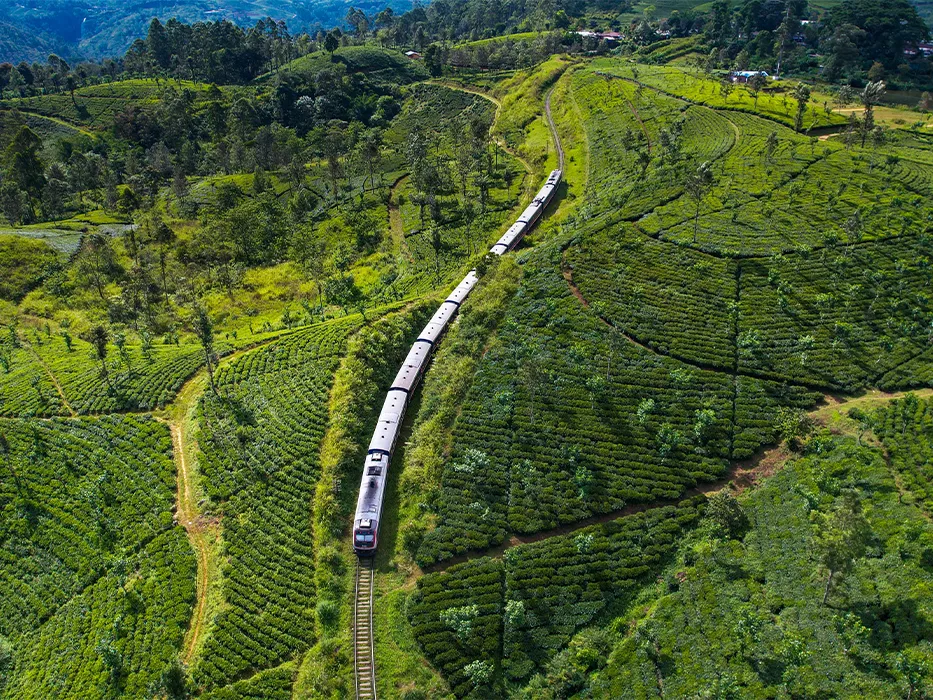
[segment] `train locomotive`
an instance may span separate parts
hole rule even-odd
[[[361,557],[373,556],[376,551],[389,466],[400,431],[407,404],[427,367],[434,349],[459,309],[478,281],[476,270],[472,269],[441,305],[414,343],[389,389],[367,452],[353,526],[353,544],[356,554]],[[489,251],[494,254],[501,255],[514,249],[526,234],[540,218],[559,187],[562,171],[558,169],[551,172],[545,184],[522,214]]]

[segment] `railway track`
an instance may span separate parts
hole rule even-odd
[[[558,161],[558,169],[563,170],[565,157],[561,141],[551,111],[551,98],[555,88],[552,88],[546,96],[545,103],[545,112],[546,118],[551,135],[557,151]]]
[[[376,551],[388,470],[399,434],[410,393],[415,390],[430,360],[434,347],[479,279],[475,268],[461,282],[443,303],[415,342],[388,392],[367,453],[353,525],[353,547],[358,556],[356,574],[354,618],[353,623],[355,696],[357,700],[376,700],[376,686],[373,619],[373,601],[375,577],[372,557]],[[545,105],[546,117],[554,142],[560,167],[550,173],[545,184],[517,220],[490,250],[490,254],[503,255],[514,249],[526,234],[538,221],[560,186],[564,154],[551,112],[551,93],[547,94]]]
[[[373,604],[374,572],[372,560],[357,559],[354,619],[354,667],[356,700],[376,700],[374,645],[373,626]]]

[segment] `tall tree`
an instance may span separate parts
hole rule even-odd
[[[767,83],[767,79],[761,72],[757,72],[749,78],[747,85],[749,92],[752,94],[754,103],[754,108],[757,109],[757,103],[761,92]]]
[[[209,382],[212,391],[216,396],[217,392],[214,377],[215,362],[214,337],[214,328],[213,323],[206,309],[200,304],[196,304],[194,311],[193,328],[204,353]]]
[[[334,52],[339,48],[339,38],[333,31],[326,34],[323,44],[325,50],[333,57]]]
[[[108,236],[100,233],[94,233],[85,237],[78,252],[76,269],[79,279],[86,286],[93,286],[97,292],[102,302],[106,301],[105,287],[116,275],[122,272]]]
[[[703,200],[713,183],[713,175],[709,162],[703,162],[695,172],[689,174],[684,184],[685,189],[688,194],[695,202],[694,230],[693,243],[697,243],[698,231],[698,223],[701,204]]]
[[[96,325],[90,330],[88,338],[94,349],[101,366],[101,375],[105,380],[109,388],[112,389],[106,362],[106,358],[108,353],[109,333],[107,329],[102,325]]]
[[[151,20],[146,39],[146,49],[152,61],[161,69],[166,70],[171,66],[171,52],[168,35],[165,28],[156,16]]]
[[[886,92],[886,87],[884,81],[869,82],[861,92],[859,96],[863,106],[863,117],[861,123],[862,136],[861,143],[863,148],[867,138],[874,128],[874,108],[881,100]]]
[[[794,122],[794,129],[799,132],[803,129],[804,118],[809,100],[811,95],[810,88],[803,83],[798,83],[795,87],[792,94],[794,99],[797,103]]]
[[[44,165],[40,157],[41,139],[27,126],[23,126],[6,148],[6,157],[12,178],[21,189],[34,199],[40,199],[46,181],[44,173]]]
[[[851,571],[856,561],[864,556],[870,534],[870,526],[863,512],[861,502],[857,494],[850,492],[844,495],[842,502],[831,513],[819,517],[816,545],[820,564],[828,571],[822,602],[825,606],[835,579],[839,576]]]

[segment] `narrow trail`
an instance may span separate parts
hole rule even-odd
[[[404,175],[394,182],[390,189],[388,208],[388,212],[390,232],[395,243],[399,250],[410,263],[415,261],[406,243],[403,221],[401,215],[398,197],[398,193],[410,176]]]
[[[206,372],[202,369],[184,384],[171,405],[157,418],[166,424],[170,431],[177,474],[176,522],[185,529],[197,560],[197,602],[182,646],[181,659],[185,664],[190,664],[203,637],[211,582],[210,577],[210,552],[212,536],[219,535],[219,519],[206,518],[200,511],[198,503],[197,468],[189,459],[196,449],[191,432],[195,407],[206,385]]]
[[[199,474],[196,460],[197,443],[194,437],[196,426],[196,407],[208,384],[206,370],[203,366],[183,384],[172,402],[163,409],[152,414],[157,419],[167,425],[171,433],[177,477],[176,522],[185,529],[197,560],[197,603],[182,645],[181,660],[186,664],[191,664],[203,639],[212,599],[211,592],[219,586],[220,567],[211,563],[217,556],[217,544],[221,535],[221,518],[205,515],[200,508]],[[277,335],[236,351],[220,359],[217,369],[281,339],[284,335]]]
[[[44,360],[30,343],[24,340],[31,354],[35,357],[36,361],[40,364],[52,382],[64,405],[72,417],[78,417],[77,413],[72,407],[65,394],[64,390],[55,374]]]
[[[438,85],[449,89],[461,91],[470,94],[483,98],[492,103],[496,106],[496,112],[493,119],[493,126],[498,121],[502,106],[501,100],[489,94],[478,89],[462,86],[452,82],[441,80],[430,80],[429,84]],[[528,161],[522,156],[500,139],[495,138],[495,141],[498,146],[515,158],[522,164],[527,173],[531,174],[533,169]]]
[[[762,480],[774,475],[788,461],[798,455],[783,443],[762,449],[749,459],[732,461],[723,476],[713,481],[701,483],[687,490],[678,499],[632,504],[622,509],[594,515],[579,521],[530,534],[519,534],[511,533],[506,541],[494,547],[468,552],[422,568],[423,573],[441,572],[454,565],[482,557],[501,558],[507,550],[520,545],[543,541],[555,537],[569,534],[590,526],[609,522],[632,515],[679,503],[683,500],[694,496],[712,494],[730,486],[738,493],[757,486]],[[872,390],[851,398],[843,398],[829,394],[824,397],[824,403],[807,413],[815,423],[841,435],[845,432],[834,423],[852,408],[873,408],[911,393],[921,398],[933,397],[933,388],[912,391],[888,392]]]
[[[216,526],[217,522],[208,522],[200,515],[197,505],[192,496],[192,478],[187,467],[182,426],[181,422],[169,422],[169,426],[172,438],[175,460],[179,470],[177,520],[186,530],[197,557],[197,606],[194,612],[188,632],[185,639],[181,658],[186,665],[190,663],[201,638],[207,609],[209,578],[209,562],[208,558],[209,546],[206,529]]]

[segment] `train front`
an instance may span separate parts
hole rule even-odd
[[[360,557],[370,557],[375,555],[377,544],[377,523],[374,519],[364,518],[355,520],[353,535],[353,545],[355,553]]]

